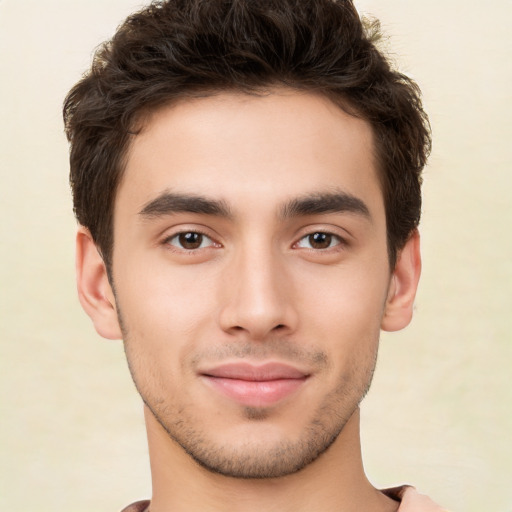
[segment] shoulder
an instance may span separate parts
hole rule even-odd
[[[430,498],[425,495],[421,494],[412,486],[405,485],[403,486],[382,490],[382,492],[391,498],[400,502],[400,506],[397,512],[449,512],[435,503]]]
[[[431,499],[424,495],[419,493],[413,486],[401,486],[382,490],[382,492],[391,498],[400,502],[400,506],[398,512],[448,512],[447,510],[434,503]],[[147,512],[150,502],[149,500],[142,500],[134,503],[123,509],[121,512]]]
[[[121,512],[146,512],[148,509],[150,502],[149,500],[145,500],[141,501],[138,501],[124,508]]]

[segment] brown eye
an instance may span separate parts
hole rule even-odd
[[[297,243],[297,247],[302,248],[312,249],[319,250],[323,250],[328,249],[334,247],[343,243],[343,241],[336,235],[326,232],[315,232],[305,236]]]
[[[318,232],[312,234],[308,236],[308,241],[311,247],[315,249],[325,249],[331,246],[333,237],[331,234]]]
[[[190,231],[191,232],[182,232],[175,235],[166,240],[166,243],[175,247],[179,249],[191,251],[194,250],[212,246],[216,244],[207,236],[202,234],[202,233]]]
[[[186,249],[196,249],[201,247],[203,239],[203,235],[199,233],[191,232],[182,233],[178,236],[178,240],[181,246]]]

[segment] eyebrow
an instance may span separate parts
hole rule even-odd
[[[232,214],[225,201],[206,198],[200,195],[177,193],[167,192],[167,191],[145,204],[139,214],[143,217],[149,219],[155,218],[176,213],[192,213],[216,216],[230,218]]]
[[[144,205],[139,215],[147,220],[177,213],[191,213],[216,216],[232,219],[233,215],[226,201],[207,198],[203,196],[192,194],[174,193],[166,191]],[[315,193],[296,198],[288,202],[281,208],[280,217],[284,219],[303,216],[333,213],[355,213],[371,220],[369,209],[362,200],[346,192],[334,192],[332,193]]]
[[[285,219],[300,216],[315,215],[331,213],[352,213],[360,215],[371,221],[370,210],[362,200],[355,196],[345,192],[341,191],[330,193],[315,193],[294,199],[285,205],[281,211],[281,217]]]

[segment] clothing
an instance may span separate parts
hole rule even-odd
[[[426,496],[417,492],[416,489],[410,486],[403,486],[381,491],[391,498],[401,503],[398,512],[447,512],[446,510],[441,508]],[[122,512],[147,512],[150,503],[149,500],[145,500],[136,502],[122,510]]]
[[[419,493],[413,486],[401,486],[393,488],[382,490],[384,494],[393,499],[400,502],[400,506],[397,512],[448,512],[448,511],[435,504],[431,499],[424,495]]]
[[[144,501],[139,501],[132,504],[122,510],[121,512],[146,512],[148,509],[150,502],[149,500],[142,500]]]

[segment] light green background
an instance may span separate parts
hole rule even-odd
[[[363,447],[368,475],[380,488],[409,481],[455,512],[512,512],[512,205],[512,94],[511,1],[439,0],[424,2],[397,0],[359,0],[359,9],[377,15],[390,39],[385,43],[400,68],[420,82],[433,127],[434,151],[425,175],[424,217],[422,227],[424,270],[413,325],[402,333],[384,336],[374,386],[363,406]],[[74,225],[67,182],[67,146],[62,129],[60,109],[64,95],[88,65],[94,47],[112,34],[117,24],[140,3],[129,0],[0,0],[0,201],[1,431],[0,508],[12,512],[114,512],[131,501],[151,495],[141,406],[124,364],[121,343],[100,340],[78,305],[75,292],[73,263]]]

